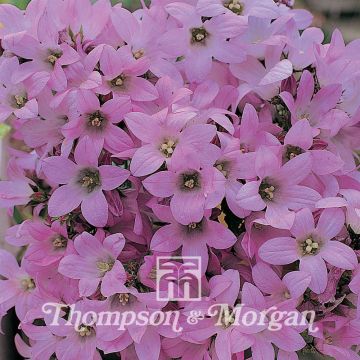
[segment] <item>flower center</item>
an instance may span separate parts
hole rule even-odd
[[[187,191],[191,191],[196,189],[200,187],[200,175],[197,171],[193,171],[195,172],[185,173],[181,174],[181,189]]]
[[[303,151],[300,147],[296,146],[288,145],[286,147],[285,154],[285,158],[288,160],[290,160],[303,153]]]
[[[204,43],[209,34],[208,33],[203,26],[199,28],[192,28],[191,31],[192,39],[191,37],[191,42],[194,43]]]
[[[319,248],[319,243],[316,241],[310,236],[302,242],[300,246],[303,255],[314,255],[318,252]]]
[[[101,185],[100,176],[100,172],[96,169],[91,168],[87,168],[80,171],[78,183],[90,193],[95,190],[95,189]]]
[[[274,193],[276,189],[275,186],[270,183],[269,183],[268,179],[264,179],[261,183],[259,189],[259,193],[262,199],[264,200],[268,200],[272,201],[274,197]]]
[[[93,328],[89,326],[85,325],[80,325],[78,329],[77,330],[78,333],[80,337],[87,337],[91,335],[92,333]]]
[[[123,87],[125,83],[126,77],[124,74],[121,74],[112,80],[111,81],[111,85],[114,87]]]
[[[153,267],[149,273],[148,276],[149,279],[153,279],[153,280],[157,279],[157,272],[156,267]]]
[[[88,116],[88,127],[94,129],[103,129],[105,124],[106,124],[106,118],[100,111],[96,111]]]
[[[291,295],[287,289],[284,293],[285,300],[286,299],[290,299],[291,297]]]
[[[170,139],[171,140],[165,140],[164,143],[161,144],[160,149],[160,150],[165,156],[167,158],[171,157],[176,147],[176,142]]]
[[[224,3],[224,7],[225,7],[237,15],[241,15],[244,9],[244,5],[238,0],[231,0],[229,1]]]
[[[191,232],[198,231],[202,230],[202,225],[203,227],[202,221],[198,222],[193,222],[187,225],[188,231]]]
[[[24,291],[30,291],[34,289],[35,289],[36,286],[34,280],[31,278],[21,279],[21,286]]]
[[[114,265],[114,261],[110,260],[108,261],[98,261],[96,264],[98,270],[103,274],[104,274],[112,269]]]
[[[129,302],[130,296],[128,293],[120,293],[122,294],[118,294],[119,301],[121,305],[125,306]]]
[[[145,52],[144,51],[143,49],[140,49],[134,52],[133,53],[133,57],[137,60],[143,57]]]
[[[26,104],[28,100],[26,95],[16,95],[14,96],[15,106],[20,109],[21,108]]]
[[[231,307],[228,307],[221,312],[221,317],[220,321],[223,328],[226,329],[230,327],[235,321],[235,317]]]
[[[227,178],[227,177],[229,173],[228,164],[224,162],[219,162],[221,163],[216,163],[215,165],[218,170]]]
[[[54,51],[50,50],[50,53],[48,57],[47,56],[47,61],[52,65],[54,66],[56,62],[63,54],[64,53],[60,50],[56,50]]]
[[[67,244],[68,240],[64,237],[61,235],[59,235],[52,240],[52,244],[55,250],[59,249],[63,249],[67,247]]]

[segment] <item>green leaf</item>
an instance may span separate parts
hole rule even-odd
[[[21,224],[24,220],[21,214],[17,208],[15,205],[13,213],[13,218],[16,223],[17,224]]]

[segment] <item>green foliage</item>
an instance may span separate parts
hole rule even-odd
[[[0,0],[0,3],[9,3],[14,5],[22,9],[25,9],[27,5],[30,1],[31,0]]]

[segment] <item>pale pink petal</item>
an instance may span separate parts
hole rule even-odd
[[[275,202],[268,202],[265,214],[265,218],[271,226],[281,229],[290,229],[293,225],[295,217],[295,213],[288,210],[287,205],[279,204]]]
[[[262,86],[272,84],[282,80],[284,80],[291,76],[293,71],[292,63],[289,60],[286,59],[282,60],[271,69],[261,80],[259,84],[260,85]]]
[[[130,169],[133,175],[138,176],[144,176],[153,173],[161,167],[165,160],[165,156],[161,154],[161,152],[151,144],[148,144],[138,149],[133,156],[130,165]]]
[[[75,160],[78,165],[90,166],[97,167],[98,165],[98,159],[102,146],[100,147],[94,144],[94,137],[84,136],[78,143],[75,150],[74,157],[75,155]]]
[[[175,190],[176,181],[177,177],[173,172],[167,171],[162,171],[150,176],[143,181],[144,186],[152,195],[160,197],[168,197],[174,194]]]
[[[155,251],[164,252],[170,252],[178,249],[182,245],[183,237],[179,231],[179,227],[173,224],[167,225],[157,230],[152,238],[151,243],[151,249]],[[185,229],[184,232],[185,234]]]
[[[104,190],[112,190],[116,188],[125,182],[128,178],[130,174],[129,171],[116,166],[108,165],[104,165],[99,167],[100,176],[101,180],[101,188]]]
[[[263,292],[269,294],[275,293],[282,290],[284,286],[283,285],[279,277],[272,268],[268,265],[259,261],[252,269],[252,274],[253,280],[256,286]]]
[[[81,205],[81,210],[84,217],[90,224],[99,227],[103,227],[106,225],[108,218],[108,204],[106,199],[102,191],[98,190],[93,192],[89,195],[84,198]]]
[[[317,225],[316,230],[320,237],[324,239],[324,240],[328,240],[332,239],[337,236],[343,227],[345,222],[345,218],[343,210],[338,208],[331,209],[324,209],[320,217]]]
[[[357,257],[354,251],[348,246],[338,241],[328,241],[320,251],[320,254],[323,259],[332,265],[342,269],[349,270],[353,270],[358,264]]]
[[[19,267],[17,262],[14,256],[7,251],[0,249],[0,274],[6,278],[12,278],[15,274],[19,272]]]
[[[312,164],[311,157],[309,153],[304,153],[297,156],[291,160],[286,163],[280,170],[278,176],[284,183],[291,184],[297,184],[304,180],[308,175],[310,173]]]
[[[154,100],[158,98],[158,93],[155,87],[148,81],[142,78],[138,77],[132,77],[129,86],[129,94],[132,99],[136,101],[150,101]]]
[[[225,249],[230,247],[233,246],[237,239],[236,238],[234,234],[227,228],[224,225],[214,221],[208,221],[207,224],[208,229],[209,233],[207,240],[208,245],[217,249]]]
[[[308,287],[317,294],[323,293],[326,287],[328,278],[326,265],[323,259],[319,256],[308,255],[301,258],[300,263],[300,271],[308,273],[311,275],[311,281]]]
[[[62,216],[69,213],[73,210],[79,206],[84,196],[84,190],[80,186],[64,185],[55,190],[50,199],[48,205],[48,211],[50,216],[55,217]]]
[[[297,298],[303,295],[303,294],[308,287],[310,283],[311,279],[311,277],[308,273],[299,271],[294,271],[287,273],[283,278],[283,282],[286,286],[289,291],[292,298]]]
[[[299,259],[298,247],[297,243],[295,239],[290,237],[280,237],[278,238],[274,238],[267,241],[260,247],[259,251],[259,255],[261,259],[270,264],[277,265],[284,265],[292,263]]]
[[[305,150],[309,149],[313,143],[313,138],[312,129],[307,119],[301,119],[294,124],[290,129],[286,135],[284,140],[284,144],[288,145],[298,146]]]
[[[76,164],[67,158],[62,156],[55,156],[44,159],[43,162],[42,169],[45,175],[50,182],[57,184],[65,184],[70,182],[72,178],[76,177],[78,170]]]
[[[204,213],[205,199],[204,195],[200,192],[176,192],[171,200],[170,205],[171,210],[174,217],[180,224],[186,225],[192,222],[200,222],[203,217]]]
[[[266,203],[262,199],[259,193],[259,188],[260,182],[258,181],[247,182],[244,186],[243,185],[237,195],[236,199],[238,203],[238,205],[245,209],[256,211],[262,210],[266,207]]]
[[[318,175],[325,175],[333,173],[341,169],[344,165],[344,161],[339,157],[329,151],[323,150],[311,150],[312,164],[312,170]]]
[[[313,216],[312,211],[307,208],[303,208],[305,209],[302,209],[296,213],[295,220],[291,229],[291,233],[297,238],[299,238],[304,237],[309,235],[314,231],[315,227],[314,219]]]

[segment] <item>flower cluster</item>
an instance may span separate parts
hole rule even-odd
[[[180,358],[184,360],[291,359],[320,353],[337,359],[359,359],[360,325],[358,308],[360,292],[360,176],[358,171],[360,143],[360,40],[346,45],[339,30],[333,33],[330,44],[323,44],[323,32],[311,26],[311,13],[292,8],[293,0],[155,0],[133,13],[106,0],[32,0],[25,12],[10,5],[0,5],[1,39],[0,76],[0,121],[12,127],[6,180],[0,181],[0,203],[18,223],[7,230],[6,242],[20,248],[19,263],[10,253],[0,249],[0,317],[14,307],[20,322],[16,343],[21,356],[32,360],[119,359],[162,360]],[[284,326],[280,331],[271,331],[265,326],[235,326],[230,314],[219,326],[211,315],[192,325],[182,321],[191,310],[200,311],[218,302],[232,308],[241,303],[259,313],[270,314],[272,308],[295,312],[314,310],[317,332],[306,326]],[[120,330],[114,327],[82,324],[76,328],[67,326],[69,303],[85,311],[180,311],[183,331],[174,333],[171,327],[131,324]],[[159,256],[176,256],[171,265],[181,268],[181,257],[194,256],[201,257],[201,300],[160,301],[157,295],[167,290],[170,280],[160,279],[156,266]],[[44,303],[64,304],[57,327],[43,310]]]

